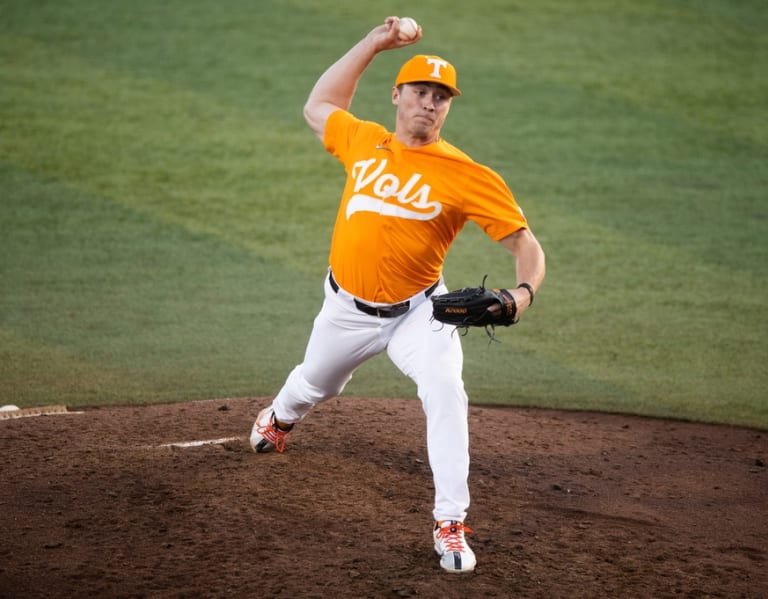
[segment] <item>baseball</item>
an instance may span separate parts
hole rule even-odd
[[[399,32],[398,36],[401,41],[407,41],[415,38],[418,34],[419,25],[413,18],[407,17],[402,17],[399,21]]]

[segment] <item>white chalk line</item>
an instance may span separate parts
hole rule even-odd
[[[27,417],[57,415],[76,415],[85,414],[85,411],[68,411],[66,406],[46,406],[20,409],[14,405],[5,405],[0,408],[0,420],[7,420]],[[244,439],[245,438],[241,436],[240,436],[213,439],[170,442],[157,445],[146,445],[141,448],[146,449],[179,448],[188,448],[199,447],[209,445],[219,445]],[[216,400],[202,400],[205,401],[223,401],[220,399]],[[225,398],[224,401],[234,398]]]
[[[68,411],[65,406],[49,406],[26,408],[19,409],[15,406],[4,406],[0,412],[0,420],[7,420],[40,416],[76,415],[84,414],[84,411]]]
[[[148,449],[163,448],[172,448],[170,447],[183,448],[198,447],[208,445],[217,445],[240,440],[244,437],[228,437],[216,439],[184,441],[166,443],[152,446],[144,446]]]

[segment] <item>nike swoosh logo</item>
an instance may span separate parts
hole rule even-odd
[[[376,145],[375,148],[377,150],[386,150],[391,152],[392,151],[389,147],[382,145],[378,144],[380,145]]]

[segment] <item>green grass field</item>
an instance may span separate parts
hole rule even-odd
[[[742,0],[481,2],[476,10],[459,1],[390,2],[249,0],[106,3],[94,0],[0,1],[0,402],[28,406],[65,403],[74,406],[274,394],[301,355],[323,292],[321,286],[343,173],[303,123],[300,109],[320,72],[388,14],[413,15],[426,32],[419,47],[380,55],[362,80],[352,109],[361,117],[394,123],[389,91],[398,66],[416,51],[443,55],[456,65],[464,95],[455,101],[443,136],[504,175],[548,254],[548,276],[533,309],[520,325],[497,332],[501,343],[490,345],[482,330],[465,336],[466,385],[473,402],[607,411],[768,427],[768,36],[768,15],[763,2]],[[475,284],[488,272],[490,285],[512,284],[513,266],[506,253],[472,225],[467,227],[450,252],[445,275],[451,288]],[[413,398],[414,386],[382,357],[363,366],[345,393]]]

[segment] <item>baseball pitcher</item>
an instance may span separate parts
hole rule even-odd
[[[294,368],[273,401],[258,414],[249,439],[255,452],[284,451],[288,433],[318,404],[341,393],[358,366],[384,351],[400,371],[413,380],[426,417],[426,441],[435,488],[432,539],[442,568],[449,572],[471,572],[477,560],[464,535],[471,530],[464,524],[470,502],[469,481],[468,399],[462,379],[463,354],[456,326],[516,323],[532,302],[545,274],[545,256],[507,185],[496,172],[480,164],[442,138],[440,132],[454,100],[461,95],[454,66],[439,56],[420,54],[408,58],[397,74],[390,94],[395,113],[394,131],[354,116],[349,110],[359,80],[379,52],[402,48],[421,41],[421,27],[411,39],[402,39],[399,17],[388,17],[324,72],[317,81],[304,107],[306,122],[328,151],[344,165],[346,178],[331,243],[328,272],[324,276],[324,302],[314,324],[302,363]],[[509,250],[514,261],[516,281],[511,287],[473,295],[491,298],[481,309],[481,318],[462,316],[467,308],[455,300],[442,308],[438,302],[449,293],[441,272],[449,246],[468,221],[476,223],[489,237]],[[339,422],[339,434],[356,423]]]

